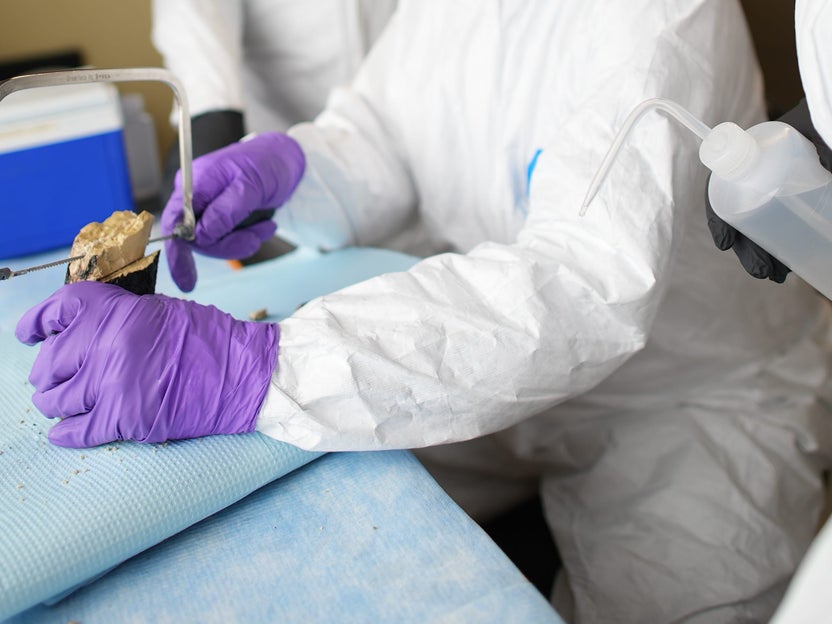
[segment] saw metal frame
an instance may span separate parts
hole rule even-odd
[[[44,87],[105,82],[113,83],[122,82],[160,82],[167,85],[173,92],[178,108],[179,149],[182,181],[183,203],[183,218],[173,231],[176,237],[190,241],[194,239],[195,217],[193,207],[192,156],[192,142],[190,117],[188,100],[183,84],[173,73],[166,69],[155,67],[141,68],[89,68],[60,70],[20,75],[0,82],[0,101],[12,93],[27,89]]]

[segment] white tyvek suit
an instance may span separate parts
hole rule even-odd
[[[763,621],[770,615],[813,533],[822,504],[820,471],[830,445],[829,414],[814,397],[829,371],[823,343],[829,319],[823,303],[792,275],[784,286],[756,281],[737,268],[733,254],[715,251],[704,218],[705,177],[694,136],[657,113],[641,121],[585,218],[578,212],[588,184],[621,123],[634,106],[651,96],[677,100],[709,124],[730,119],[746,127],[763,119],[760,78],[740,9],[733,0],[502,0],[404,0],[349,90],[338,91],[317,121],[291,130],[307,152],[308,169],[292,201],[277,213],[281,226],[303,242],[325,246],[380,244],[402,229],[420,230],[433,255],[406,272],[382,276],[312,302],[281,324],[280,355],[257,429],[307,449],[346,450],[426,447],[480,438],[422,452],[442,484],[477,518],[538,486],[565,566],[556,597],[556,607],[573,622],[708,622]],[[539,150],[529,186],[526,175]]]
[[[812,118],[813,124],[828,145],[832,145],[832,39],[832,3],[828,0],[797,0],[795,20],[797,48],[801,77]]]
[[[796,0],[795,24],[798,58],[803,86],[814,126],[827,144],[832,146],[832,0]],[[802,563],[787,594],[772,620],[772,624],[802,624],[809,622],[820,624],[832,622],[832,595],[829,590],[832,579],[832,522],[827,521]]]
[[[321,110],[331,87],[348,83],[395,8],[396,0],[153,0],[153,41],[169,68],[181,79],[189,96],[190,113],[194,116],[217,110],[236,110],[244,113],[248,132],[284,129],[295,123],[311,119]]]

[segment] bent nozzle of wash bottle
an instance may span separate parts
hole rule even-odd
[[[603,183],[619,152],[633,128],[645,114],[654,110],[666,112],[703,140],[709,135],[712,129],[693,115],[683,107],[673,101],[660,98],[654,98],[645,101],[638,105],[627,117],[606,154],[588,189],[579,214],[584,216],[589,205],[592,201]]]
[[[700,138],[699,158],[713,173],[709,180],[708,195],[714,213],[779,260],[828,298],[832,298],[832,205],[832,174],[821,165],[814,145],[790,125],[777,121],[763,122],[745,130],[733,123],[726,122],[710,128],[675,102],[653,98],[642,103],[628,116],[601,164],[589,187],[580,212],[583,216],[607,175],[632,127],[650,110],[661,110],[680,122]]]

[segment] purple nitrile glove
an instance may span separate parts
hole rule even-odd
[[[277,361],[279,325],[239,321],[214,307],[160,295],[137,296],[117,286],[88,281],[66,285],[23,315],[16,327],[16,337],[28,345],[43,342],[29,378],[36,391],[32,401],[46,417],[63,419],[49,430],[49,440],[58,446],[81,447],[94,446],[117,440],[151,442],[252,431]]]
[[[277,225],[271,220],[262,221],[238,230],[234,229],[256,210],[279,207],[288,199],[301,179],[305,166],[305,157],[298,143],[287,135],[279,133],[265,133],[246,141],[235,143],[195,159],[192,166],[193,204],[196,222],[193,241],[188,242],[178,239],[166,240],[166,254],[172,278],[182,291],[189,292],[195,287],[196,271],[191,249],[210,256],[231,259],[245,258],[255,253],[263,242],[272,237]],[[165,207],[161,220],[162,235],[170,235],[182,218],[183,203],[180,171],[176,178],[174,190]]]

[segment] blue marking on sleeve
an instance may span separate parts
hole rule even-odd
[[[526,178],[526,195],[528,196],[530,192],[530,187],[531,179],[539,157],[543,150],[539,148],[534,154],[532,158],[527,167]]]

